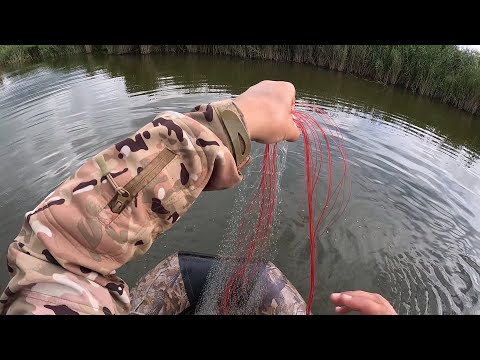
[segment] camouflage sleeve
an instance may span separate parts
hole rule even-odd
[[[145,253],[158,235],[171,227],[189,208],[204,189],[214,190],[232,187],[241,181],[241,174],[230,151],[231,147],[216,108],[224,105],[226,101],[200,106],[190,113],[164,112],[131,136],[101,152],[89,160],[31,211],[25,214],[25,220],[20,232],[8,249],[7,264],[11,278],[0,298],[0,314],[127,314],[130,309],[129,288],[115,273],[122,265]]]

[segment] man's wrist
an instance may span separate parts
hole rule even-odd
[[[254,133],[255,135],[254,123],[251,122],[252,117],[250,109],[250,106],[244,102],[241,98],[236,98],[233,102],[241,114],[249,137],[252,141],[255,141],[255,138]]]
[[[241,108],[231,99],[214,102],[210,104],[214,110],[223,126],[230,143],[227,145],[235,159],[237,166],[239,169],[245,166],[248,162],[250,158],[251,141],[249,129],[249,126]]]

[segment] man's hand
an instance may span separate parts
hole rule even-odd
[[[330,299],[336,305],[335,311],[339,314],[345,314],[354,311],[358,311],[362,314],[367,315],[397,315],[397,313],[388,301],[380,295],[375,293],[370,293],[363,291],[346,291],[341,293],[335,293],[331,294]]]
[[[276,81],[263,81],[247,89],[233,101],[239,107],[243,114],[251,140],[266,144],[276,143],[282,140],[293,141],[298,140],[300,133],[292,118],[292,112],[295,106],[295,87],[290,82]]]

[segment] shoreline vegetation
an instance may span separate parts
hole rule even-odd
[[[460,49],[454,45],[0,45],[0,68],[9,66],[78,54],[102,53],[111,55],[165,53],[175,54],[194,53],[232,56],[248,59],[258,59],[309,64],[323,68],[352,74],[388,85],[395,85],[403,87],[415,94],[427,96],[474,114],[480,115],[480,54],[474,51]]]

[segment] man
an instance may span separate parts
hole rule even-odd
[[[266,144],[284,140],[295,141],[299,139],[299,131],[294,123],[291,115],[295,105],[295,87],[289,82],[263,81],[244,92],[233,101],[229,99],[199,106],[193,112],[182,114],[168,111],[160,114],[132,136],[104,150],[85,163],[68,179],[42,201],[34,210],[27,213],[20,233],[8,249],[7,264],[12,278],[0,298],[0,313],[5,314],[129,314],[130,300],[128,287],[114,272],[124,264],[145,253],[159,234],[167,230],[186,212],[203,190],[217,190],[230,188],[242,180],[241,170],[248,164],[250,140]],[[357,291],[331,295],[337,313],[346,313],[353,310],[366,314],[395,314],[394,308],[380,295]]]

